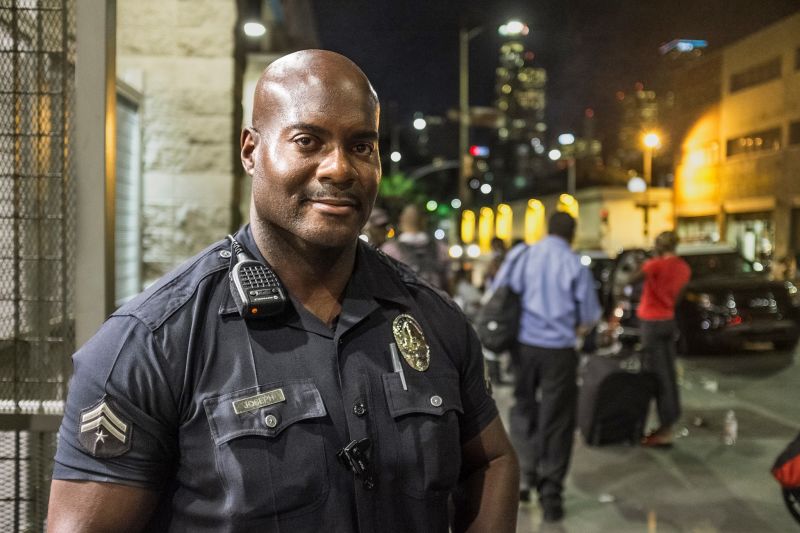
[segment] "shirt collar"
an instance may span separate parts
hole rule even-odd
[[[346,287],[342,309],[337,323],[335,337],[340,336],[367,317],[371,313],[381,307],[379,300],[390,302],[402,308],[409,308],[411,304],[411,297],[398,275],[393,275],[389,260],[371,246],[359,239],[354,270]],[[296,309],[302,307],[292,299],[292,309],[285,312],[282,319],[287,325],[299,327],[330,337],[334,333],[319,321],[319,327],[313,323],[311,314],[304,310]],[[269,264],[261,254],[253,238],[250,225],[246,224],[233,237],[239,242],[249,255],[259,261]],[[220,316],[239,315],[230,291],[227,291],[219,310]],[[232,256],[229,270],[235,265],[236,258]]]
[[[544,239],[544,241],[548,242],[550,245],[563,247],[567,249],[572,249],[571,243],[562,237],[555,235],[547,235]]]

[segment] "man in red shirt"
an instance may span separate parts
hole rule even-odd
[[[672,426],[680,417],[680,406],[675,367],[675,339],[677,331],[674,319],[674,310],[677,297],[690,278],[691,272],[689,265],[674,253],[679,239],[673,231],[666,231],[657,236],[655,242],[656,257],[648,260],[643,264],[639,273],[634,279],[645,279],[641,300],[637,310],[637,316],[641,322],[643,357],[643,368],[655,373],[658,381],[658,389],[656,403],[660,427],[641,441],[644,446],[666,447],[672,444]]]

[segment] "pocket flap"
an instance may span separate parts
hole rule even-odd
[[[391,372],[382,375],[386,399],[391,414],[394,418],[411,413],[421,413],[435,415],[441,415],[450,410],[454,410],[463,413],[459,387],[457,378],[449,376],[441,376],[427,375],[423,377],[414,374],[415,379],[410,379],[408,371],[406,375],[408,390],[404,390],[398,373]]]
[[[257,436],[274,437],[281,433],[283,429],[298,421],[326,416],[327,412],[317,387],[310,378],[302,380],[290,380],[252,387],[216,397],[205,399],[203,403],[215,444],[219,445],[241,436]]]

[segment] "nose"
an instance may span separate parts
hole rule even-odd
[[[340,183],[346,183],[355,180],[355,170],[350,160],[348,150],[343,147],[333,147],[324,157],[317,170],[320,181],[328,181]]]

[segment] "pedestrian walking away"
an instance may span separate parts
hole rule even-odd
[[[303,532],[514,531],[517,511],[518,464],[484,380],[480,342],[458,306],[406,268],[358,238],[376,199],[381,170],[378,146],[380,103],[367,77],[351,60],[330,51],[304,50],[278,59],[265,70],[256,86],[252,122],[241,134],[241,163],[253,182],[249,224],[207,248],[116,311],[74,356],[74,370],[56,452],[48,520],[50,533],[82,531]]]
[[[399,218],[399,227],[400,233],[397,238],[386,242],[381,246],[381,250],[388,255],[406,264],[420,277],[435,287],[452,294],[453,290],[451,283],[453,276],[450,270],[450,261],[447,246],[431,238],[427,231],[427,218],[423,210],[415,204],[409,204],[402,211]]]
[[[576,375],[578,360],[575,346],[579,336],[588,332],[602,314],[591,274],[570,247],[575,231],[576,222],[568,213],[556,212],[548,220],[549,235],[536,244],[520,249],[520,256],[508,270],[501,268],[492,288],[507,285],[520,296],[522,309],[514,371],[514,403],[510,412],[510,430],[513,444],[520,458],[521,472],[520,498],[526,501],[536,489],[545,522],[556,522],[563,517],[563,483],[569,467],[575,427],[577,394]]]
[[[677,336],[677,329],[674,318],[675,303],[680,292],[691,277],[691,270],[688,264],[675,254],[678,241],[677,235],[671,231],[665,231],[657,236],[655,242],[655,257],[644,262],[639,272],[632,277],[631,284],[644,280],[641,300],[637,309],[637,316],[641,322],[642,340],[643,369],[654,372],[658,383],[656,403],[660,426],[642,439],[642,445],[650,447],[668,447],[672,445],[673,435],[672,426],[679,418],[681,412],[675,365],[675,344]]]

